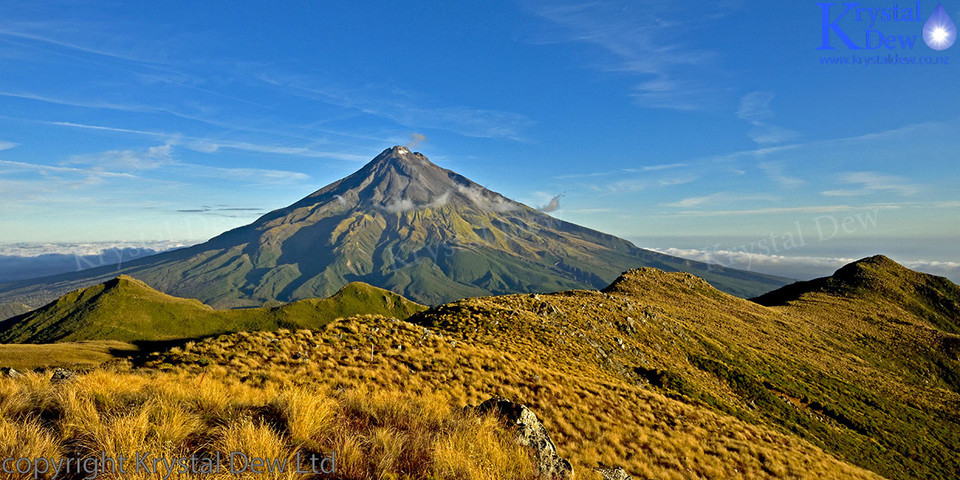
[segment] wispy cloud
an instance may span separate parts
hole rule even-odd
[[[308,181],[311,177],[305,173],[280,170],[252,168],[233,168],[184,163],[178,163],[173,166],[187,175],[220,179],[227,179],[247,182],[252,184],[275,185],[282,185],[299,183]]]
[[[696,181],[700,178],[700,173],[693,171],[687,171],[670,174],[671,170],[684,169],[690,165],[684,163],[669,163],[619,169],[617,170],[576,174],[559,175],[551,178],[562,180],[579,179],[583,180],[614,176],[618,176],[618,180],[607,183],[592,183],[584,186],[598,192],[615,193],[626,193],[642,191],[652,187],[671,187],[690,183]]]
[[[611,175],[616,173],[623,172],[620,170],[615,171],[595,172],[588,173],[574,174],[556,175],[551,178],[558,179],[579,179],[586,178],[601,177]]]
[[[687,167],[688,165],[684,163],[671,163],[669,164],[663,164],[644,166],[637,168],[630,168],[624,169],[624,171],[631,172],[650,172],[668,170]]]
[[[233,180],[251,184],[288,185],[309,181],[311,177],[304,173],[284,170],[234,167],[222,167],[180,162],[174,157],[172,145],[161,145],[141,150],[114,150],[93,154],[72,157],[61,166],[56,166],[0,160],[0,166],[5,166],[11,169],[30,170],[44,174],[55,173],[67,173],[83,175],[90,179],[104,177],[127,178],[142,178],[135,173],[163,168],[163,172],[173,174],[176,178],[198,177]],[[84,165],[88,168],[76,168],[68,165]]]
[[[56,166],[41,164],[0,160],[0,166],[7,167],[7,170],[33,171],[45,174],[66,173],[87,175],[93,177],[107,177],[130,178],[137,178],[131,173],[107,171],[99,169],[90,169],[60,166]]]
[[[768,120],[773,117],[771,104],[775,96],[773,92],[755,91],[746,94],[741,98],[740,107],[737,113],[738,118],[748,121],[753,126],[747,135],[755,142],[759,144],[776,144],[795,140],[801,136],[797,131],[769,124]]]
[[[687,184],[694,182],[700,179],[700,177],[695,175],[678,177],[667,178],[663,178],[657,181],[657,184],[662,187],[669,187]]]
[[[128,184],[143,179],[131,173],[112,171],[96,168],[83,168],[4,160],[0,160],[0,210],[12,214],[22,214],[27,210],[46,207],[53,205],[67,205],[73,208],[79,205],[94,205],[104,200],[104,187],[119,184]]]
[[[773,113],[770,105],[775,96],[772,92],[759,91],[755,91],[746,94],[741,98],[739,110],[737,112],[738,118],[750,121],[761,121],[772,117]]]
[[[858,135],[813,141],[789,143],[784,145],[766,146],[699,158],[686,162],[693,165],[702,166],[706,164],[728,164],[732,162],[765,160],[775,155],[791,153],[798,157],[813,155],[817,152],[834,152],[843,149],[861,149],[865,146],[872,146],[876,148],[886,142],[913,141],[917,138],[949,138],[960,135],[960,118],[951,122],[924,122],[906,125],[901,127]]]
[[[759,144],[776,144],[795,140],[800,137],[800,133],[795,130],[763,123],[755,123],[748,133],[748,137],[755,142]]]
[[[129,112],[160,112],[161,109],[140,105],[132,104],[124,104],[120,103],[96,100],[88,100],[61,98],[57,97],[42,95],[29,92],[22,92],[0,91],[0,96],[4,97],[30,100],[57,105],[111,110]]]
[[[806,182],[800,178],[788,175],[784,171],[784,165],[780,162],[760,162],[759,165],[760,169],[771,179],[784,188],[789,188],[798,187],[804,185]]]
[[[747,194],[727,192],[718,192],[710,195],[694,197],[689,197],[676,202],[664,203],[663,206],[679,208],[686,208],[724,204],[746,201],[779,201],[780,197],[763,194]]]
[[[593,189],[610,193],[627,193],[643,191],[649,188],[653,183],[652,179],[640,178],[632,178],[621,180],[602,185],[592,185]]]
[[[157,137],[172,138],[174,135],[163,133],[141,130],[123,128],[106,126],[82,124],[72,122],[54,121],[42,121],[39,123],[44,123],[50,125],[85,129],[105,131],[117,133],[125,133]]]
[[[172,149],[170,145],[160,145],[140,151],[132,150],[112,150],[93,155],[82,155],[74,156],[66,162],[67,165],[72,164],[92,165],[99,169],[104,168],[125,171],[151,170],[176,163],[172,156]]]
[[[8,150],[17,147],[19,144],[11,142],[0,140],[0,151]]]
[[[470,137],[487,138],[503,138],[515,140],[524,140],[524,130],[535,122],[523,114],[507,111],[459,106],[424,106],[435,102],[423,95],[375,85],[367,85],[362,88],[339,86],[321,80],[259,74],[259,80],[275,87],[286,94],[348,109],[386,119],[408,128],[430,128],[444,130]]]
[[[272,145],[241,141],[220,140],[216,139],[183,135],[178,133],[169,133],[94,125],[81,124],[72,122],[43,122],[53,125],[74,128],[97,130],[138,135],[163,139],[170,145],[182,146],[191,150],[206,153],[213,153],[223,150],[232,150],[313,158],[328,158],[349,161],[365,161],[370,159],[363,155],[338,152],[323,151],[301,146],[292,146]]]
[[[874,205],[831,205],[813,206],[779,207],[759,208],[736,210],[691,210],[678,212],[676,216],[728,216],[751,215],[789,214],[798,213],[835,213],[868,209],[873,209],[886,210],[903,208],[901,205],[889,204],[878,204]]]
[[[607,213],[616,212],[616,210],[611,208],[578,208],[576,209],[565,209],[565,212],[576,214],[590,214]]]
[[[205,153],[212,153],[222,150],[234,150],[261,153],[316,158],[330,158],[351,161],[365,161],[370,159],[364,155],[324,151],[319,151],[308,147],[269,145],[240,141],[226,141],[207,138],[185,137],[180,137],[182,141],[182,146],[197,151]]]
[[[578,174],[569,174],[552,176],[555,179],[577,179],[599,177],[615,175],[621,175],[624,173],[636,173],[655,172],[680,168],[689,166],[684,163],[671,163],[669,164],[661,164],[627,168],[608,171],[582,173]]]
[[[29,25],[32,29],[24,29],[0,28],[0,36],[22,39],[51,45],[75,51],[104,57],[141,63],[151,63],[142,58],[97,48],[75,42],[66,41],[33,31],[27,31],[37,29],[49,31],[60,29],[63,26],[50,22],[44,23],[33,23]],[[94,28],[83,32],[86,34],[91,31],[97,31],[100,29]]]
[[[178,51],[193,47],[184,41],[191,35],[182,33],[176,38],[164,38],[163,48],[150,48],[150,38],[118,43],[115,37],[130,34],[129,24],[106,24],[111,18],[103,18],[105,24],[47,21],[20,22],[10,18],[0,29],[0,39],[12,40],[20,50],[33,53],[36,61],[61,62],[65,59],[113,72],[95,94],[84,94],[82,89],[45,90],[39,86],[28,91],[12,88],[0,92],[0,96],[47,103],[53,105],[137,113],[156,118],[171,116],[207,127],[232,130],[231,134],[202,136],[194,124],[187,129],[194,135],[181,135],[185,147],[205,152],[225,149],[320,158],[335,158],[358,161],[369,157],[336,152],[334,148],[316,147],[332,136],[350,140],[346,145],[355,149],[358,138],[375,145],[371,152],[388,142],[400,143],[403,134],[383,127],[379,132],[350,132],[323,125],[323,120],[298,125],[275,112],[277,91],[339,107],[322,113],[321,117],[347,117],[363,114],[373,115],[409,129],[436,128],[474,137],[525,139],[525,129],[534,122],[520,113],[461,105],[439,105],[425,95],[401,91],[394,85],[372,85],[350,82],[341,87],[303,76],[263,74],[264,65],[198,57],[187,63],[176,60]],[[101,130],[125,133],[153,134],[127,124]],[[242,85],[255,94],[233,95],[234,91],[216,88],[220,84]],[[242,107],[257,106],[256,115],[233,115]],[[149,84],[155,94],[143,95],[130,89]],[[236,135],[238,131],[257,135]],[[300,142],[287,142],[292,137]]]
[[[903,177],[883,174],[875,172],[845,172],[838,177],[841,183],[858,186],[858,188],[829,190],[821,192],[824,196],[860,196],[881,193],[891,193],[906,196],[914,195],[922,190],[921,186]]]
[[[707,22],[726,14],[732,9],[728,5],[679,2],[666,3],[652,0],[641,0],[625,4],[605,1],[582,3],[535,2],[532,7],[536,14],[562,29],[555,41],[585,43],[598,47],[607,54],[606,60],[594,66],[604,71],[629,73],[642,79],[634,86],[631,95],[640,106],[679,110],[691,110],[699,108],[718,90],[715,84],[701,80],[703,73],[713,68],[718,54],[710,50],[691,46],[688,40]],[[699,15],[683,15],[695,9]]]

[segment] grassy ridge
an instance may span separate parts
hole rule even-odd
[[[105,283],[72,292],[37,310],[0,323],[0,343],[45,343],[89,340],[148,341],[194,338],[236,331],[271,330],[282,328],[317,328],[336,318],[362,313],[374,313],[403,318],[425,308],[388,291],[358,283],[349,284],[331,297],[324,299],[308,299],[284,305],[236,310],[215,310],[196,300],[173,297],[162,293],[131,277],[121,276]]]
[[[154,361],[153,366],[199,372],[206,365],[216,365],[216,371],[258,382],[284,381],[287,376],[314,378],[336,373],[333,385],[357,386],[373,382],[380,387],[448,392],[454,402],[471,402],[491,389],[541,408],[557,428],[558,442],[573,445],[571,455],[581,466],[604,460],[660,479],[687,468],[709,478],[795,474],[788,459],[777,467],[761,463],[752,470],[746,457],[728,461],[738,472],[710,463],[725,456],[714,453],[723,418],[737,419],[740,430],[749,425],[808,442],[837,457],[890,478],[956,478],[960,468],[960,387],[960,338],[935,327],[956,321],[951,301],[957,286],[911,271],[885,259],[867,259],[837,272],[831,292],[812,289],[784,306],[766,307],[721,293],[697,277],[648,269],[629,271],[603,292],[583,291],[468,299],[431,309],[408,319],[443,335],[440,343],[424,332],[395,347],[399,326],[338,323],[336,340],[324,333],[322,342],[291,337],[253,340],[240,336],[196,344]],[[315,357],[320,365],[291,362],[285,352],[302,350]],[[667,432],[704,449],[684,447],[656,432],[667,422]],[[681,455],[698,459],[691,463],[669,460]],[[695,417],[696,429],[677,419]],[[255,354],[261,341],[273,350]],[[653,399],[651,391],[664,396],[673,403]],[[636,412],[656,412],[658,421]]]

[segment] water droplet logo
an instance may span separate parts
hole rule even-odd
[[[934,11],[923,27],[923,37],[926,44],[932,49],[939,51],[945,50],[953,45],[956,40],[956,26],[940,3]]]

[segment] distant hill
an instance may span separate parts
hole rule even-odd
[[[785,305],[797,302],[813,302],[820,295],[854,298],[862,300],[879,299],[893,304],[926,321],[933,327],[952,334],[960,334],[960,287],[946,278],[913,271],[882,255],[876,255],[844,266],[831,276],[792,284],[758,297],[753,300],[766,306]]]
[[[103,282],[121,273],[135,277],[168,294],[195,299],[218,308],[252,306],[332,295],[350,281],[361,281],[399,293],[423,304],[437,304],[467,297],[499,294],[603,288],[625,270],[645,266],[697,274],[722,290],[743,297],[756,296],[787,284],[787,279],[696,262],[641,249],[626,240],[557,219],[487,189],[462,176],[433,164],[424,156],[399,146],[387,149],[355,173],[333,183],[287,207],[266,214],[252,224],[231,230],[202,244],[123,263],[123,268],[107,267],[0,286],[0,299],[40,305],[71,290]]]
[[[368,388],[375,391],[438,392],[449,396],[454,404],[476,403],[493,393],[529,404],[542,416],[561,451],[582,472],[600,462],[623,466],[637,478],[831,478],[956,479],[960,467],[960,336],[946,331],[959,320],[955,308],[957,284],[909,270],[884,257],[872,257],[841,268],[834,277],[792,285],[768,296],[772,308],[726,294],[693,275],[646,268],[627,271],[602,291],[585,290],[466,299],[432,308],[399,323],[377,318],[352,318],[331,323],[318,332],[223,336],[161,355],[150,367],[179,368],[198,373],[207,368],[197,358],[218,365],[228,375],[251,382],[306,376],[326,388]],[[303,351],[310,363],[290,364],[291,353]],[[230,359],[238,352],[257,361],[240,365]],[[278,351],[264,347],[278,339],[285,345]]]
[[[17,315],[30,311],[30,307],[21,303],[13,302],[5,302],[0,304],[0,321],[11,317]]]
[[[376,314],[404,318],[425,308],[394,293],[357,282],[348,284],[331,297],[322,299],[306,299],[280,306],[232,310],[216,310],[194,299],[177,298],[157,291],[141,281],[123,275],[105,283],[74,291],[39,309],[0,322],[0,343],[47,343],[68,341],[101,340],[135,341],[192,338],[238,331],[273,330],[284,328],[317,328],[336,318],[359,314]]]

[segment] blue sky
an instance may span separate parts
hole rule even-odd
[[[40,2],[0,3],[0,243],[198,242],[292,202],[353,171],[391,144],[409,144],[438,163],[519,201],[540,208],[562,193],[555,216],[631,239],[638,244],[746,268],[774,269],[789,258],[842,260],[880,252],[939,272],[960,267],[957,242],[960,232],[960,88],[960,45],[936,52],[919,39],[912,49],[897,42],[918,34],[937,2],[920,1],[920,22],[885,20],[876,9],[893,7],[892,2],[861,2],[860,18],[837,5],[826,11],[814,1],[774,2],[737,1],[679,2],[643,1],[572,3],[526,1],[454,2]],[[905,58],[900,64],[870,64],[866,57]],[[959,0],[942,4],[949,15],[960,20]],[[839,58],[861,60],[861,64],[824,64]],[[832,50],[819,49],[826,29]],[[862,48],[854,49],[842,40],[841,32]],[[896,48],[878,47],[880,34]]]

